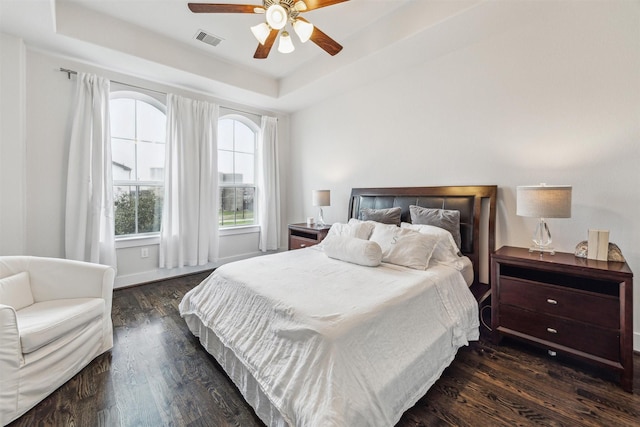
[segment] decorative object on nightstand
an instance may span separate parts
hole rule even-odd
[[[330,206],[330,190],[312,190],[312,205],[315,207],[319,207],[318,220],[317,222],[318,226],[324,226],[326,225],[324,221],[322,207]]]
[[[608,247],[607,261],[612,262],[624,262],[626,261],[620,249],[617,244],[609,242]],[[575,250],[575,256],[581,258],[587,258],[588,250],[588,242],[589,241],[585,240],[578,243]]]
[[[492,313],[492,326],[493,342],[498,344],[503,336],[522,340],[547,350],[550,356],[562,355],[577,359],[619,373],[622,388],[631,393],[633,388],[633,274],[625,262],[610,262],[579,258],[570,253],[557,252],[554,257],[540,257],[523,248],[503,247],[491,255]]]
[[[609,230],[595,230],[589,229],[588,232],[587,259],[595,259],[603,261],[607,261],[608,255],[609,234]]]
[[[297,223],[288,225],[289,233],[289,243],[288,250],[296,249],[300,249],[316,245],[322,241],[326,236],[331,227],[327,225],[322,226],[318,225],[308,225],[305,223]]]
[[[543,184],[532,186],[517,186],[517,216],[540,218],[533,236],[534,245],[531,246],[530,251],[548,252],[553,255],[555,253],[554,249],[550,246],[552,242],[550,231],[545,219],[550,218],[571,218],[571,201],[572,187],[568,185],[549,185]]]

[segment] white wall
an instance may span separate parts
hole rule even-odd
[[[499,185],[497,245],[528,246],[536,220],[515,215],[515,186],[541,183],[573,185],[573,218],[548,220],[557,250],[573,252],[578,241],[586,240],[588,228],[609,229],[611,241],[618,244],[635,274],[640,274],[640,22],[638,2],[545,2],[547,9],[536,20],[478,40],[406,69],[401,69],[381,80],[361,86],[291,116],[291,161],[289,221],[300,221],[316,212],[309,201],[312,188],[332,189],[332,206],[324,209],[326,218],[331,222],[346,220],[350,188],[354,187],[493,184]],[[636,283],[634,301],[635,350],[640,350],[640,287]]]
[[[210,95],[173,88],[123,75],[82,63],[25,48],[20,40],[3,35],[2,70],[2,129],[0,189],[3,204],[0,226],[0,255],[26,254],[40,256],[64,257],[64,218],[71,110],[75,88],[75,77],[69,80],[67,74],[60,72],[59,67],[99,74],[114,80],[164,92],[170,91],[185,96],[212,101],[229,107],[242,109],[259,114],[276,114],[279,122],[281,160],[284,164],[288,155],[288,116],[246,107],[228,101],[215,99]],[[158,269],[158,239],[126,244],[117,250],[118,264],[117,287],[138,283],[214,267],[224,262],[258,254],[259,235],[254,231],[220,236],[220,262],[198,267],[164,270]],[[25,106],[23,114],[24,136],[20,139],[19,110],[16,106]],[[283,219],[282,246],[286,248],[286,219]],[[142,259],[140,246],[149,248],[149,256]],[[10,68],[5,58],[16,61]],[[283,172],[281,180],[285,179],[287,173]],[[6,109],[15,114],[5,114]],[[11,124],[5,127],[7,121]]]
[[[25,124],[25,47],[21,40],[4,34],[0,34],[0,100],[0,253],[23,254],[25,249],[24,245],[26,230],[25,224],[26,182],[26,175],[24,171],[26,153]]]

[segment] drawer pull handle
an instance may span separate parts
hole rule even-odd
[[[547,303],[551,304],[556,305],[558,304],[557,300],[551,299],[547,299],[547,301],[546,299]]]
[[[555,351],[549,350],[548,351],[549,356],[553,357],[557,356],[557,353]]]
[[[557,330],[553,328],[547,328],[547,331],[550,333],[556,334],[557,332]]]

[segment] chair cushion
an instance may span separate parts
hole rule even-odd
[[[17,311],[16,314],[22,349],[23,354],[32,352],[48,344],[93,320],[104,315],[105,309],[104,299],[98,298],[74,298],[53,300],[36,303]]]
[[[0,304],[7,305],[13,307],[16,311],[33,304],[34,302],[30,284],[29,272],[22,272],[11,276],[0,279]]]

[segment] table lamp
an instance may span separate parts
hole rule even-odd
[[[532,186],[517,186],[517,216],[540,218],[533,235],[533,246],[531,246],[530,251],[549,252],[552,256],[555,250],[550,246],[552,242],[551,234],[545,218],[571,218],[571,203],[572,187],[569,185],[551,185],[541,184]]]
[[[326,225],[324,221],[322,207],[326,206],[330,206],[330,190],[312,190],[312,205],[319,207],[318,221],[317,222],[318,226],[324,226]]]

